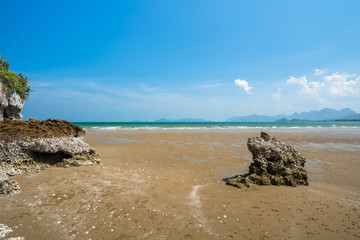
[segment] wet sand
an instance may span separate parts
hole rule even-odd
[[[101,156],[102,165],[91,167],[54,168],[44,171],[32,172],[13,177],[21,186],[22,192],[17,195],[0,198],[0,224],[6,224],[14,231],[5,237],[23,237],[27,239],[360,239],[360,134],[354,134],[309,132],[303,133],[275,132],[270,135],[292,145],[307,158],[306,168],[309,174],[310,185],[298,187],[261,186],[244,190],[225,185],[221,179],[246,172],[252,157],[246,146],[247,138],[259,135],[259,132],[182,132],[178,131],[154,132],[88,131],[87,140]]]

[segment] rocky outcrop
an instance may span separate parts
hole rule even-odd
[[[4,140],[8,141],[15,140],[29,140],[39,138],[69,137],[81,137],[85,136],[85,131],[80,127],[72,124],[66,121],[51,118],[44,121],[40,121],[31,117],[28,121],[8,120],[0,121],[0,140]]]
[[[8,101],[6,96],[2,91],[2,86],[1,86],[2,84],[0,80],[0,121],[4,119],[5,109],[8,105]]]
[[[0,121],[0,195],[4,195],[15,194],[21,190],[15,181],[11,180],[9,176],[15,175],[30,171],[45,169],[54,166],[62,167],[95,165],[100,163],[100,158],[96,151],[87,144],[85,140],[85,131],[80,127],[63,120],[51,119],[43,121],[39,121],[35,119],[30,119],[27,121],[11,120]]]
[[[12,180],[8,174],[1,172],[0,173],[0,196],[8,195],[12,195],[20,192],[20,187],[17,183],[16,181]]]
[[[0,120],[8,119],[15,120],[13,119],[22,120],[23,118],[22,111],[24,104],[24,102],[16,92],[11,92],[8,96],[4,93],[1,90],[1,84],[0,86]]]
[[[247,146],[253,156],[253,161],[249,167],[249,174],[241,175],[226,179],[227,184],[242,188],[250,187],[254,185],[285,185],[289,186],[308,185],[308,178],[307,173],[304,167],[306,161],[305,157],[298,153],[293,147],[274,138],[271,139],[267,133],[262,132],[260,138],[258,137],[248,139]]]

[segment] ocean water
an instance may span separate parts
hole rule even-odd
[[[303,132],[303,131],[320,132],[327,131],[325,132],[344,133],[349,133],[360,134],[360,122],[339,122],[335,121],[333,122],[74,122],[72,123],[82,127],[86,130],[117,131],[232,131],[260,131],[262,130],[272,132],[280,131]]]

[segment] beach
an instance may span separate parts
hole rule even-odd
[[[115,1],[4,1],[0,3],[3,21],[0,38],[0,240],[264,240],[360,240],[360,22],[359,18],[360,0],[332,1],[147,1],[141,0]]]
[[[309,129],[265,129],[270,135],[295,147],[307,160],[305,167],[309,175],[309,186],[292,187],[282,186],[258,186],[247,189],[239,189],[225,184],[222,179],[247,172],[252,156],[246,145],[248,138],[259,136],[262,129],[195,129],[138,130],[96,129],[87,128],[86,140],[100,154],[102,164],[98,166],[63,168],[53,168],[43,171],[36,171],[12,177],[20,184],[22,190],[20,194],[0,198],[0,223],[5,224],[14,230],[5,237],[23,237],[27,239],[360,239],[360,128],[348,129],[337,128]]]

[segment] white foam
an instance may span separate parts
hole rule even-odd
[[[310,131],[317,130],[315,131],[342,130],[360,130],[360,126],[349,126],[339,125],[331,124],[333,125],[323,126],[316,125],[310,126],[278,126],[274,125],[262,126],[225,126],[214,125],[208,126],[120,126],[94,126],[84,127],[85,130],[106,131],[124,131],[128,132],[139,131],[151,131],[155,132],[164,131],[211,131],[215,130],[224,131],[250,131],[254,130],[259,131],[259,130],[270,131],[275,131],[279,132],[284,131],[304,131],[302,130]]]

